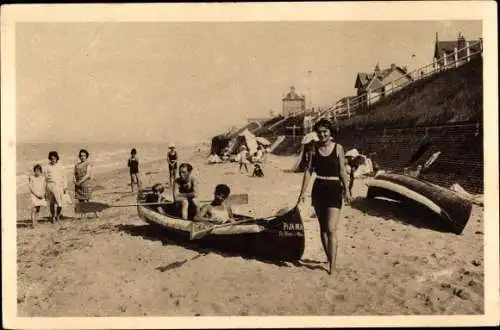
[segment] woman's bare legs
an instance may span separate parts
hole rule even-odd
[[[131,191],[134,192],[134,191],[135,175],[131,173],[130,176],[131,182],[130,186],[131,184]]]
[[[61,213],[62,211],[62,207],[58,205],[57,204],[56,211],[55,219],[58,223],[60,220]]]
[[[337,226],[340,219],[340,208],[319,208],[315,207],[316,214],[320,223],[321,239],[323,247],[329,263],[329,273],[332,274],[336,264],[338,246],[337,235]]]
[[[40,208],[39,206],[36,206],[32,208],[31,216],[32,224],[33,229],[37,224],[38,219],[38,215]]]
[[[324,224],[326,223],[325,219],[327,215],[326,216],[325,208],[314,206],[315,212],[319,222],[320,228],[320,237],[323,248],[328,261],[329,263],[330,257],[329,259],[328,238],[326,232],[326,227]]]
[[[51,222],[53,223],[55,222],[56,212],[56,206],[55,201],[51,200],[50,203],[49,207],[51,215]]]

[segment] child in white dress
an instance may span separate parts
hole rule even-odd
[[[42,174],[42,168],[38,163],[33,169],[34,175],[29,177],[29,185],[30,189],[32,206],[31,213],[32,227],[34,228],[37,223],[40,210],[40,206],[47,206],[45,199],[46,184],[45,179]]]

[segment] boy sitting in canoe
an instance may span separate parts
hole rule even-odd
[[[163,195],[163,194],[165,190],[164,186],[160,183],[156,183],[156,184],[152,186],[152,193],[148,194],[146,197],[146,203],[158,203],[158,205],[152,205],[153,210],[154,210],[162,214],[165,214],[165,210],[161,203],[165,203],[167,202]]]
[[[211,222],[215,223],[220,224],[228,222],[233,222],[233,214],[230,206],[226,205],[225,201],[228,197],[230,193],[230,189],[227,185],[223,184],[218,184],[215,189],[213,201],[209,204],[203,205],[195,218],[198,221]]]

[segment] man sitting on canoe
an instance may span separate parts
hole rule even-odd
[[[215,189],[213,201],[209,204],[203,205],[194,220],[200,221],[204,221],[213,222],[219,224],[229,222],[233,222],[233,214],[230,206],[226,205],[225,201],[228,197],[230,193],[230,189],[227,185],[223,184],[218,184]]]
[[[180,205],[181,211],[181,215],[182,219],[188,219],[188,215],[192,213],[195,216],[198,212],[198,204],[196,200],[198,190],[197,183],[195,179],[192,175],[193,166],[188,163],[184,163],[179,166],[179,177],[174,181],[173,194],[174,199],[176,203]],[[194,212],[188,212],[191,208]]]

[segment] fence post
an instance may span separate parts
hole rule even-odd
[[[446,52],[443,51],[443,67],[445,68],[447,65],[447,59]]]
[[[466,61],[469,62],[470,60],[470,50],[469,41],[466,41]]]
[[[454,51],[454,55],[455,67],[458,67],[459,66],[458,61],[458,50],[455,46]]]
[[[350,108],[350,102],[349,98],[347,98],[347,102],[346,103],[347,107],[348,117],[349,118],[351,117]]]

